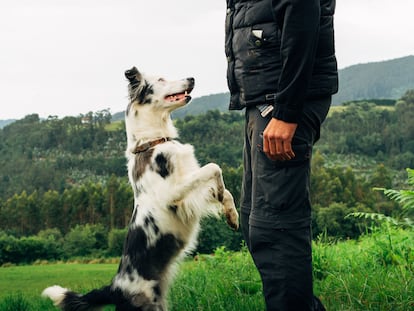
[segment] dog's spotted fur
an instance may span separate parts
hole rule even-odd
[[[48,287],[43,294],[49,297],[63,310],[93,310],[106,304],[115,304],[118,311],[167,311],[166,299],[167,291],[174,272],[175,264],[190,250],[194,248],[201,218],[210,215],[217,215],[223,211],[231,228],[238,229],[238,216],[231,193],[225,189],[220,167],[212,163],[200,167],[194,155],[193,146],[176,141],[177,133],[169,114],[175,109],[189,102],[194,83],[194,78],[168,82],[162,78],[145,76],[134,67],[125,73],[129,83],[129,92],[130,102],[126,111],[126,127],[128,143],[126,153],[129,177],[134,193],[134,207],[118,271],[111,285],[84,295],[77,294],[58,286]],[[152,148],[138,148],[146,144]],[[165,138],[162,144],[160,138]]]

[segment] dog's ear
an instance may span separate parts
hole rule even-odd
[[[125,71],[125,76],[129,81],[131,83],[136,83],[138,84],[141,80],[141,75],[140,73],[135,66],[130,69]]]

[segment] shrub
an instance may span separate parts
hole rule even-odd
[[[201,224],[201,231],[199,235],[198,242],[198,246],[196,250],[198,253],[207,254],[213,253],[216,248],[223,246],[227,249],[235,251],[241,249],[242,239],[241,230],[236,231],[232,231],[226,223],[226,219],[217,219],[213,217],[204,219]]]
[[[51,238],[45,238],[41,236],[34,236],[18,238],[8,235],[2,234],[0,237],[0,265],[7,263],[31,263],[39,259],[46,259],[48,260],[61,258],[62,252],[59,242]]]
[[[345,217],[351,213],[357,210],[366,210],[367,208],[361,204],[354,208],[349,208],[343,203],[333,203],[327,208],[319,208],[315,213],[314,220],[316,223],[316,227],[320,231],[316,234],[325,233],[329,236],[340,238],[355,238],[357,237],[366,230],[367,221],[361,222],[355,219]]]
[[[102,224],[96,225],[88,225],[78,225],[70,230],[70,231],[65,237],[65,241],[63,247],[64,253],[66,257],[89,256],[105,249],[107,245],[107,235],[104,228]]]
[[[18,239],[12,236],[3,233],[3,234],[0,235],[0,264],[2,265],[5,263],[17,263],[18,259],[21,255],[21,253],[19,249]]]
[[[125,240],[128,229],[126,228],[124,229],[114,229],[109,232],[108,241],[108,251],[110,255],[119,256],[122,254],[123,247],[124,241]]]

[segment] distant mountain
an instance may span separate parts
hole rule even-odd
[[[195,98],[187,105],[173,112],[172,117],[173,119],[177,119],[182,118],[188,115],[197,115],[202,114],[209,110],[217,110],[221,112],[228,112],[229,93],[220,93],[216,94],[208,95],[196,98]],[[124,120],[125,112],[118,112],[112,115],[112,121]]]
[[[343,69],[339,71],[339,78],[340,84],[338,94],[334,95],[333,100],[333,105],[340,105],[345,102],[362,100],[383,99],[399,99],[407,90],[414,89],[414,55],[404,57],[385,61],[354,65]],[[224,112],[228,112],[229,93],[219,93],[195,98],[194,98],[190,104],[178,110],[173,113],[173,118],[182,118],[188,115],[196,115],[201,114],[209,110],[217,110]],[[112,121],[124,120],[124,112],[117,112],[112,115]],[[0,120],[0,129],[14,121],[16,120]]]
[[[0,129],[11,123],[12,123],[17,120],[13,119],[8,119],[6,120],[0,120]]]
[[[345,102],[368,99],[369,100],[387,99],[392,101],[400,98],[408,89],[414,89],[414,55],[386,61],[355,65],[339,70],[339,80],[340,85],[338,94],[334,95],[333,100],[333,105],[340,105]],[[187,115],[203,113],[208,110],[228,111],[229,93],[221,93],[193,99],[193,101],[187,106],[173,113],[173,117],[177,118],[181,118]]]
[[[229,93],[220,93],[218,94],[214,94],[201,97],[193,99],[188,105],[173,112],[172,117],[175,118],[182,118],[188,115],[198,115],[203,113],[209,110],[218,110],[221,112],[228,112],[228,106],[230,97]]]
[[[334,95],[333,100],[334,105],[339,105],[344,102],[356,100],[369,99],[399,99],[408,89],[414,89],[414,55],[401,58],[385,61],[354,65],[343,69],[339,71],[339,81],[340,85],[338,94]]]

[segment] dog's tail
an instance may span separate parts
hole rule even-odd
[[[111,290],[111,286],[107,286],[100,289],[93,290],[85,295],[81,295],[71,291],[68,289],[56,285],[47,288],[42,292],[42,296],[50,298],[54,303],[58,307],[62,310],[67,311],[81,311],[92,310],[100,306],[102,306],[115,303],[114,295],[115,293]]]

